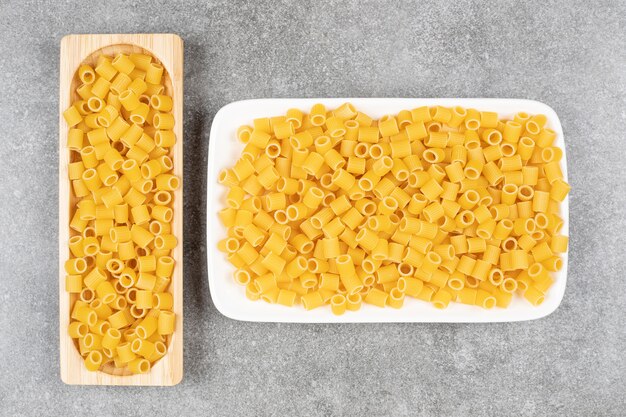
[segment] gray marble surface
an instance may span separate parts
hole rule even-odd
[[[626,300],[625,281],[626,209],[624,162],[626,151],[626,4],[621,0],[579,1],[473,2],[469,1],[383,2],[349,0],[305,2],[101,1],[95,2],[3,0],[0,7],[0,279],[0,416],[134,416],[138,415],[287,416],[403,416],[619,416],[626,407]],[[536,99],[551,105],[559,115],[565,132],[571,184],[571,245],[568,286],[561,308],[547,318],[531,322],[494,324],[403,324],[329,325],[257,324],[232,321],[220,315],[213,306],[207,285],[205,230],[205,177],[209,131],[214,113],[230,101],[250,98],[291,97],[508,97]],[[57,279],[57,122],[59,41],[67,33],[175,32],[185,40],[185,376],[181,384],[173,388],[78,387],[64,385],[59,378]]]

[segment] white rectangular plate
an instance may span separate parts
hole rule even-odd
[[[429,303],[407,297],[401,309],[381,308],[366,304],[357,312],[348,312],[341,316],[332,315],[330,308],[320,308],[306,312],[301,306],[290,308],[247,299],[243,287],[235,283],[233,277],[234,268],[217,249],[217,242],[225,237],[226,231],[219,221],[217,214],[225,205],[226,188],[217,183],[218,174],[223,168],[231,167],[239,157],[243,146],[236,138],[236,129],[243,124],[251,125],[254,118],[282,115],[290,108],[309,110],[314,103],[324,103],[328,109],[335,108],[345,102],[351,102],[359,110],[375,118],[424,105],[459,106],[481,110],[498,112],[500,117],[511,117],[518,112],[523,111],[533,114],[545,114],[548,119],[548,126],[557,132],[556,145],[563,150],[562,169],[567,182],[567,166],[562,128],[558,117],[552,108],[537,101],[518,99],[420,99],[398,98],[335,98],[331,99],[259,99],[233,102],[220,109],[214,118],[210,135],[207,196],[207,241],[208,275],[211,294],[214,304],[221,313],[230,318],[239,320],[269,322],[334,323],[357,322],[497,322],[531,320],[549,315],[559,306],[565,290],[567,275],[567,254],[563,254],[564,267],[555,276],[556,282],[549,291],[543,304],[536,308],[517,295],[507,309],[495,308],[490,310],[454,303],[444,310],[436,309]],[[568,198],[562,203],[561,214],[564,220],[563,234],[568,235]]]

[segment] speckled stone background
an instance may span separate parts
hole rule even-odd
[[[626,408],[626,225],[624,160],[626,155],[626,3],[620,0],[580,1],[466,1],[384,2],[348,0],[303,2],[103,1],[94,2],[5,0],[0,3],[0,415],[5,416],[177,416],[190,415],[229,416],[620,416]],[[551,105],[559,115],[565,132],[572,189],[570,218],[571,244],[568,286],[561,308],[539,321],[506,324],[400,324],[336,325],[255,324],[232,321],[220,315],[212,305],[207,282],[205,232],[205,177],[209,131],[215,111],[231,101],[250,98],[297,97],[507,97],[537,99]],[[66,33],[177,32],[185,40],[185,377],[175,388],[74,387],[64,385],[59,378],[57,280],[57,124],[59,41]]]

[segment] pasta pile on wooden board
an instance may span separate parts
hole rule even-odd
[[[335,109],[328,109],[322,104],[315,104],[307,115],[299,109],[289,109],[284,116],[254,119],[252,126],[241,126],[236,135],[246,146],[234,166],[221,172],[218,180],[227,187],[226,206],[218,215],[228,230],[228,236],[218,244],[235,268],[234,279],[244,287],[247,298],[290,306],[300,304],[308,310],[330,304],[333,314],[344,314],[346,310],[358,310],[363,302],[382,307],[401,308],[406,296],[432,303],[436,308],[446,308],[451,301],[485,308],[506,307],[517,293],[534,305],[541,305],[553,281],[550,273],[563,267],[559,255],[567,250],[568,238],[558,234],[563,224],[558,208],[570,189],[560,169],[561,149],[553,145],[557,134],[546,126],[546,116],[517,113],[512,120],[499,119],[498,113],[465,108],[423,107],[407,110],[375,120],[346,103]]]
[[[107,363],[134,373],[146,373],[167,351],[168,338],[174,331],[173,296],[168,290],[175,264],[170,254],[177,244],[177,238],[171,232],[173,193],[180,185],[180,179],[172,173],[171,149],[177,141],[174,133],[173,100],[166,94],[163,82],[163,67],[146,54],[119,54],[114,57],[99,55],[96,66],[82,65],[76,73],[82,83],[76,90],[79,98],[62,114],[70,127],[67,145],[71,152],[71,162],[68,168],[75,203],[71,216],[70,258],[65,263],[67,291],[78,296],[71,310],[70,336],[75,339],[88,370],[95,371]]]

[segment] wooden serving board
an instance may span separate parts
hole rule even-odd
[[[174,298],[173,310],[176,315],[176,329],[169,341],[167,354],[153,365],[149,373],[138,375],[124,375],[105,365],[101,371],[91,372],[87,370],[74,342],[67,333],[71,309],[75,296],[66,292],[64,263],[69,257],[68,241],[70,236],[69,224],[75,201],[68,176],[68,164],[72,156],[66,146],[68,131],[62,112],[69,107],[76,97],[75,89],[79,82],[75,73],[82,63],[94,64],[99,54],[113,55],[122,52],[126,53],[139,52],[152,55],[155,61],[161,63],[165,69],[164,76],[166,93],[173,97],[175,125],[174,130],[177,140],[171,154],[174,164],[174,174],[183,179],[183,42],[179,36],[172,34],[88,34],[84,35],[68,35],[62,39],[60,49],[59,143],[59,273],[60,353],[61,379],[68,384],[93,385],[142,385],[171,386],[180,382],[183,375],[183,186],[174,192],[174,204],[173,233],[178,239],[178,246],[171,252],[176,264],[169,289]]]

